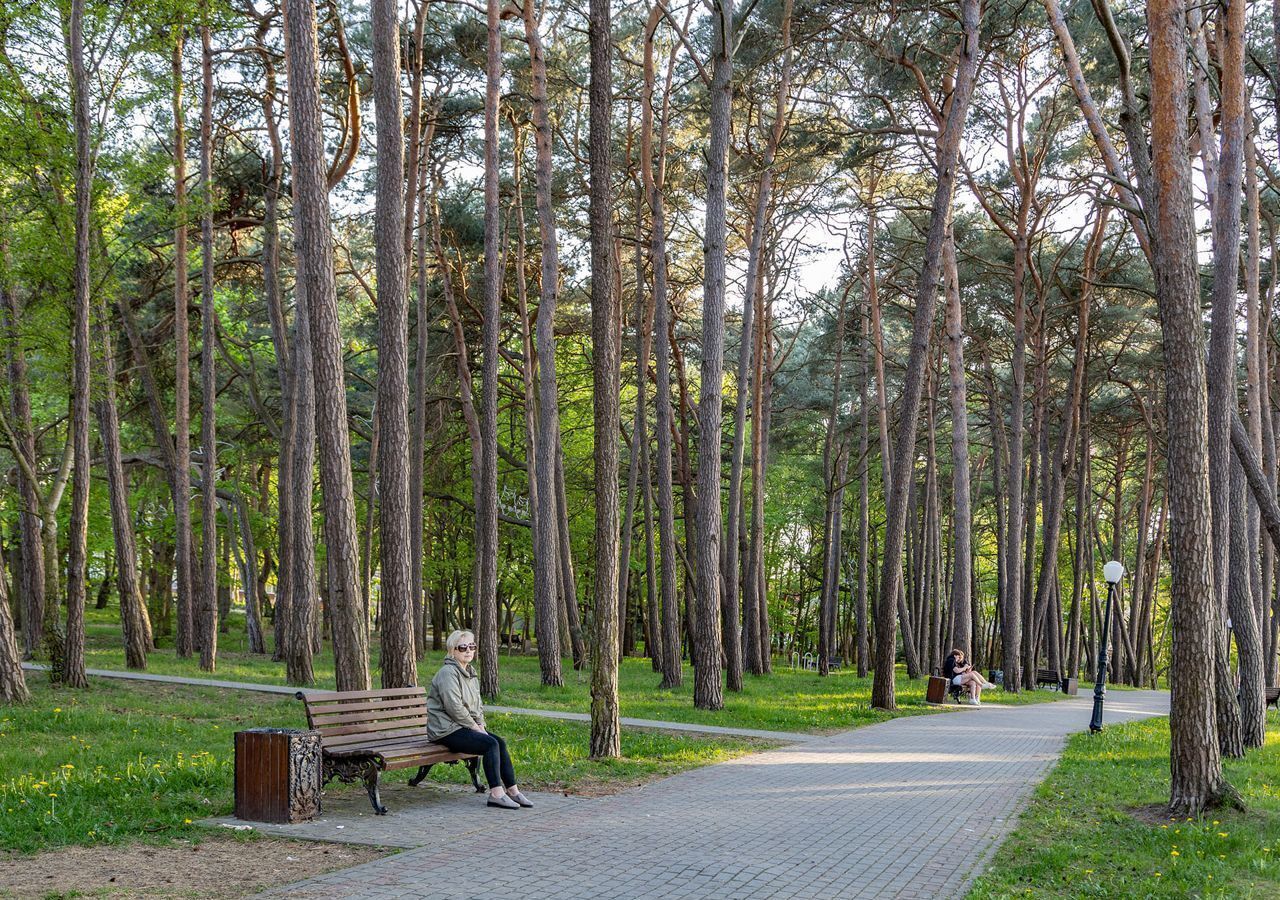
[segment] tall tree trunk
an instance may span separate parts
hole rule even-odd
[[[315,7],[304,3],[289,3],[284,10],[284,26],[289,77],[289,104],[299,307],[306,306],[315,393],[315,428],[319,439],[326,550],[338,583],[329,586],[337,690],[367,690],[369,685],[368,645],[361,609],[358,579],[358,557],[342,352],[337,309],[319,91]],[[299,394],[306,376],[298,372]],[[298,503],[294,511],[309,508]],[[296,353],[303,351],[300,337]],[[295,591],[304,585],[295,582]]]
[[[789,106],[793,47],[790,33],[794,0],[784,0],[780,29],[782,68],[775,98],[773,122],[764,151],[756,194],[744,286],[742,329],[739,348],[733,440],[730,457],[730,482],[724,553],[725,610],[736,610],[739,606],[739,585],[748,582],[739,575],[739,547],[743,513],[742,488],[745,424],[754,339],[753,318],[766,222],[771,205],[774,163],[784,130]],[[744,609],[745,616],[755,627],[746,629],[747,640],[758,634],[758,609]],[[733,690],[741,689],[739,672],[738,687],[734,687],[734,653],[730,654],[729,688]],[[747,657],[756,664],[748,666],[758,675],[758,650],[747,649]],[[730,636],[737,643],[736,629]],[[749,600],[744,606],[755,607]]]
[[[1236,403],[1236,309],[1239,270],[1240,218],[1245,117],[1243,5],[1225,7],[1218,24],[1222,65],[1221,92],[1222,139],[1216,178],[1210,174],[1213,245],[1213,306],[1208,354],[1208,413],[1210,480],[1214,534],[1214,582],[1218,608],[1213,620],[1218,631],[1215,640],[1219,659],[1215,668],[1220,682],[1217,689],[1219,740],[1226,756],[1243,756],[1243,744],[1236,740],[1240,711],[1228,660],[1229,642],[1222,627],[1228,606],[1231,515],[1230,505],[1231,485],[1230,417]],[[1202,155],[1212,169],[1212,140],[1206,140],[1202,123]]]
[[[25,703],[30,699],[30,694],[25,682],[15,627],[10,607],[7,578],[0,573],[0,701],[10,704]]]
[[[175,465],[172,475],[172,491],[175,519],[176,601],[177,621],[176,652],[179,657],[190,657],[195,647],[195,616],[194,575],[192,565],[194,537],[191,516],[190,459],[190,358],[188,309],[186,167],[185,124],[182,96],[183,82],[182,66],[184,42],[184,25],[176,27],[172,61],[174,88],[172,103],[174,126],[174,202],[175,210],[174,267],[175,284],[174,295],[174,405]]]
[[[732,98],[732,66],[734,42],[733,0],[715,0],[710,10],[713,18],[712,73],[708,84],[710,111],[706,177],[707,190],[703,263],[702,338],[698,418],[699,442],[695,556],[699,633],[693,649],[696,657],[694,703],[697,708],[714,710],[722,708],[720,599],[721,587],[721,448],[723,385],[725,264],[726,252],[726,195],[729,133]]]
[[[873,681],[872,706],[883,709],[895,709],[894,658],[895,654],[894,601],[901,583],[902,548],[906,524],[906,495],[912,467],[924,371],[927,360],[942,251],[956,173],[956,162],[977,69],[980,4],[975,0],[962,0],[963,33],[955,83],[937,153],[937,181],[920,280],[911,343],[899,413],[900,423],[892,483],[886,486],[887,504],[884,553],[876,612],[877,622],[875,675]]]
[[[218,626],[217,599],[218,588],[217,529],[217,474],[215,348],[217,326],[213,222],[212,139],[213,72],[210,27],[203,24],[200,28],[202,55],[202,101],[200,145],[201,217],[201,312],[202,334],[201,357],[201,432],[202,459],[201,513],[202,519],[200,613],[197,626],[196,643],[200,651],[200,669],[213,672],[216,664]]]
[[[590,50],[589,131],[591,258],[591,306],[592,312],[594,457],[596,505],[595,520],[595,608],[592,656],[590,757],[613,758],[620,757],[620,729],[618,699],[618,454],[620,367],[617,311],[615,306],[610,141],[610,118],[612,98],[611,55],[612,38],[610,0],[590,0],[588,23]]]
[[[642,239],[641,230],[638,223],[635,244],[636,302],[634,325],[636,364],[636,404],[633,424],[625,509],[621,534],[619,573],[619,632],[624,635],[628,618],[628,605],[631,553],[635,511],[638,500],[638,487],[642,459],[645,455],[647,439],[646,420],[647,371],[653,333],[652,320],[645,302]]]
[[[558,243],[553,203],[553,162],[552,131],[548,115],[546,59],[532,0],[523,0],[524,29],[530,53],[532,94],[532,114],[535,142],[535,202],[541,246],[541,271],[536,334],[538,375],[538,432],[534,479],[540,487],[536,497],[537,513],[534,519],[535,534],[534,609],[543,685],[563,684],[557,602],[557,572],[560,536],[558,527],[557,493],[554,487],[557,443],[559,439],[558,384],[554,324],[559,293],[559,268]]]
[[[1261,747],[1265,743],[1266,705],[1264,694],[1263,649],[1256,607],[1253,601],[1249,562],[1250,554],[1248,535],[1245,526],[1247,499],[1244,471],[1238,459],[1231,459],[1231,537],[1228,598],[1231,627],[1236,639],[1239,664],[1239,697],[1242,740],[1244,747]]]
[[[1149,0],[1147,7],[1150,34],[1153,171],[1156,199],[1154,218],[1157,299],[1162,323],[1167,407],[1167,478],[1172,520],[1170,532],[1172,573],[1171,604],[1174,666],[1171,670],[1171,814],[1195,816],[1219,802],[1226,787],[1222,772],[1212,687],[1217,611],[1209,473],[1208,403],[1194,231],[1191,163],[1185,127],[1187,112],[1185,4],[1180,0]]]
[[[146,668],[150,643],[144,622],[145,608],[140,588],[137,550],[128,498],[129,490],[121,458],[120,430],[115,389],[115,360],[109,317],[104,303],[100,302],[98,310],[102,356],[103,392],[95,403],[107,476],[115,557],[116,578],[120,602],[120,612],[124,643],[126,668],[142,670]]]
[[[653,98],[655,75],[653,52],[654,31],[661,20],[663,5],[654,3],[646,27],[644,47],[644,84],[641,100],[641,175],[651,218],[650,254],[653,282],[654,330],[656,335],[655,374],[655,409],[657,497],[660,573],[660,599],[663,647],[661,688],[675,688],[682,684],[682,661],[680,614],[677,592],[677,570],[674,517],[675,508],[672,466],[674,424],[671,403],[671,352],[670,348],[671,310],[667,289],[666,226],[661,173],[655,173],[653,149]],[[666,159],[660,151],[659,160]]]
[[[496,578],[498,532],[497,513],[497,404],[499,351],[501,320],[501,271],[499,217],[498,123],[500,82],[502,66],[498,0],[487,0],[486,87],[484,106],[484,286],[482,340],[482,383],[480,416],[481,462],[477,508],[476,587],[476,635],[478,640],[482,695],[491,699],[499,695]]]
[[[870,375],[869,360],[870,338],[870,318],[869,309],[861,315],[861,360],[858,476],[859,483],[858,564],[856,610],[857,650],[857,673],[859,678],[865,678],[869,667],[869,639],[868,630],[870,623],[868,602],[869,467],[868,463],[870,444],[869,436],[868,383]]]
[[[409,498],[412,491],[421,493],[422,485],[409,482],[408,300],[405,231],[404,137],[401,99],[399,5],[392,0],[373,0],[371,8],[373,37],[373,69],[377,151],[375,242],[377,285],[378,340],[377,401],[379,419],[378,498],[380,541],[380,595],[381,685],[385,688],[411,687],[417,684],[414,611],[410,566],[421,564],[410,556]]]
[[[952,423],[952,489],[954,508],[952,535],[954,550],[954,563],[952,571],[951,601],[954,614],[948,641],[952,647],[961,649],[968,657],[972,657],[972,632],[969,611],[972,574],[972,525],[967,403],[964,356],[964,326],[953,232],[949,232],[943,248],[947,298],[946,325],[950,411]]]
[[[19,472],[20,517],[19,522],[19,542],[21,561],[19,584],[22,607],[23,657],[33,659],[41,647],[46,598],[43,551],[41,540],[41,500],[38,483]],[[21,445],[14,450],[33,462],[36,458],[36,447],[32,421],[25,352],[21,335],[22,302],[17,289],[11,282],[9,250],[5,234],[0,236],[0,309],[6,320],[11,410],[16,441]]]
[[[835,329],[835,357],[832,384],[832,398],[828,413],[823,455],[824,492],[826,496],[826,511],[824,533],[823,573],[819,614],[819,675],[829,675],[829,663],[834,645],[834,623],[839,594],[841,566],[841,518],[847,457],[843,440],[838,448],[835,443],[835,436],[840,427],[842,365],[845,339],[845,308],[848,292],[847,288],[840,298]]]
[[[90,402],[90,226],[92,207],[93,156],[91,146],[88,77],[84,57],[83,34],[84,0],[73,0],[68,25],[69,54],[71,59],[76,155],[75,199],[75,249],[73,277],[72,324],[72,389],[70,417],[74,469],[69,541],[66,640],[62,680],[68,687],[87,687],[84,657],[84,612],[87,589],[87,551],[90,479],[91,475],[89,406]]]

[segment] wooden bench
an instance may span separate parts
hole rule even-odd
[[[1038,688],[1041,685],[1052,685],[1057,690],[1061,691],[1063,688],[1063,681],[1060,671],[1049,669],[1036,669],[1035,683]]]
[[[379,775],[384,770],[419,767],[408,783],[415,786],[421,782],[434,764],[465,762],[477,793],[485,792],[478,779],[478,757],[472,754],[458,754],[431,740],[427,732],[427,689],[423,687],[347,692],[298,692],[294,695],[304,703],[309,727],[320,734],[322,749],[322,786],[334,778],[346,783],[363,782],[376,814],[384,815],[387,811],[379,799]]]
[[[1265,695],[1264,711],[1267,706],[1276,706],[1280,711],[1280,686],[1274,686],[1265,689],[1264,697]]]

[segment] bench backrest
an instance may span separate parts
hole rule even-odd
[[[425,734],[427,723],[427,688],[420,687],[344,692],[297,692],[295,696],[304,702],[309,728],[320,733],[323,747],[329,749]]]

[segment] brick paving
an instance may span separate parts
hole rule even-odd
[[[1017,810],[1059,755],[1066,735],[1087,728],[1092,698],[1085,696],[1051,704],[958,711],[954,714],[906,717],[684,773],[606,799],[551,802],[544,796],[533,810],[489,810],[478,797],[457,792],[433,800],[437,815],[394,813],[372,826],[367,815],[342,829],[377,827],[419,847],[391,857],[280,888],[264,896],[303,898],[601,898],[928,898],[962,894],[1012,826]],[[1106,720],[1110,723],[1168,713],[1167,693],[1127,691],[1109,695]]]

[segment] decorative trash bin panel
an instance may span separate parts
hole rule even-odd
[[[321,739],[317,732],[287,729],[261,728],[235,733],[235,816],[243,820],[273,823],[296,823],[313,819],[320,811],[321,766]]]

